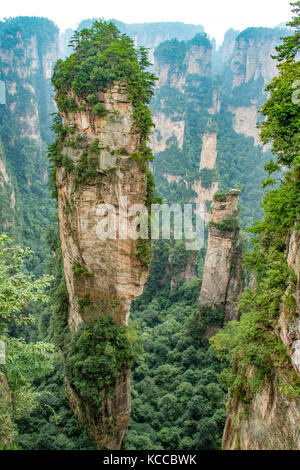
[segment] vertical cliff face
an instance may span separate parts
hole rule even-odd
[[[157,178],[164,177],[170,184],[185,185],[186,191],[189,195],[184,202],[192,201],[200,204],[205,214],[205,221],[209,221],[209,208],[213,195],[218,189],[215,172],[217,153],[217,127],[213,120],[220,110],[220,87],[212,85],[212,46],[206,35],[200,34],[189,41],[182,41],[172,40],[161,44],[155,51],[155,70],[159,79],[154,100],[152,104],[154,122],[156,126],[151,143],[155,154],[161,154],[165,161],[161,173],[157,174]],[[186,165],[182,163],[185,159]]]
[[[212,207],[212,212],[209,231],[208,245],[203,274],[203,278],[199,300],[199,305],[204,307],[224,309],[226,322],[238,318],[238,314],[235,305],[238,297],[242,291],[243,287],[240,247],[238,241],[237,204],[239,196],[239,190],[231,190],[228,194],[219,196],[217,194]]]
[[[161,43],[156,49],[154,55],[154,62],[155,72],[159,80],[158,87],[166,85],[180,89],[185,85],[188,74],[195,74],[201,77],[210,77],[212,64],[211,66],[212,47],[210,42],[204,34],[199,34],[189,41],[179,41],[174,39]]]
[[[9,447],[13,444],[16,432],[16,428],[11,416],[12,398],[6,374],[0,370],[0,403],[1,407],[0,424],[0,444],[4,449]]]
[[[259,117],[258,112],[258,106],[262,105],[266,96],[264,92],[265,87],[277,73],[276,62],[272,57],[276,52],[275,47],[279,45],[281,37],[285,35],[286,31],[281,29],[255,28],[248,28],[237,36],[230,63],[230,67],[232,75],[232,105],[229,106],[229,110],[233,115],[233,128],[238,134],[242,134],[247,137],[253,137],[255,146],[260,145],[259,130],[255,127]],[[269,147],[264,147],[264,151],[268,151]]]
[[[63,155],[68,156],[74,165],[79,165],[80,159],[95,141],[99,142],[99,150],[94,151],[96,172],[95,178],[88,183],[83,181],[74,187],[74,181],[68,171],[63,168],[57,168],[56,176],[60,233],[65,275],[69,298],[68,325],[73,332],[80,323],[95,321],[101,316],[111,316],[116,325],[127,325],[131,302],[142,293],[148,274],[148,267],[138,255],[138,241],[129,239],[101,239],[98,230],[102,217],[99,211],[100,204],[110,204],[115,210],[117,228],[120,220],[120,208],[124,207],[124,197],[127,198],[128,208],[134,204],[143,204],[147,197],[147,177],[139,162],[129,157],[139,149],[140,135],[135,128],[133,118],[134,109],[129,99],[125,84],[120,82],[113,85],[100,97],[109,114],[102,118],[83,111],[63,115],[66,126],[75,126],[81,141],[80,149],[76,152],[66,145],[63,149]],[[118,378],[112,387],[110,396],[105,396],[100,413],[93,411],[74,389],[67,384],[67,390],[71,406],[80,419],[88,423],[90,435],[100,447],[115,449],[120,448],[129,423],[130,409],[130,368],[125,364]],[[137,220],[138,215],[133,215],[131,221]]]
[[[235,46],[235,40],[239,33],[239,31],[232,29],[230,29],[225,33],[223,42],[219,49],[213,51],[212,59],[213,69],[213,74],[220,74],[224,72],[224,68],[229,64],[233,54]]]
[[[53,77],[53,82],[56,87],[60,116],[56,122],[58,139],[51,149],[53,159],[56,165],[56,185],[61,246],[69,306],[67,320],[70,337],[65,343],[64,353],[67,376],[66,388],[70,403],[79,420],[87,424],[89,433],[99,448],[120,449],[127,430],[130,413],[130,365],[133,355],[133,334],[128,325],[131,302],[142,293],[148,274],[150,246],[147,233],[142,235],[138,229],[143,209],[150,204],[150,193],[153,194],[153,182],[146,162],[151,153],[146,144],[151,127],[151,113],[146,105],[151,94],[152,81],[139,65],[138,57],[130,40],[122,38],[112,23],[98,22],[89,32],[90,43],[80,36],[74,54],[64,62],[58,61]],[[85,77],[76,71],[84,66],[94,67],[95,84],[92,73]],[[117,51],[117,56],[106,55],[110,49]],[[109,82],[106,75],[108,68],[112,69]],[[124,80],[110,78],[123,76]],[[74,61],[78,67],[74,69]]]
[[[89,182],[83,181],[74,187],[74,179],[64,167],[57,168],[56,179],[58,194],[58,207],[62,250],[64,262],[65,275],[69,294],[70,306],[68,322],[72,330],[76,328],[81,321],[95,320],[100,314],[105,315],[110,311],[112,303],[117,302],[118,306],[113,315],[116,324],[127,324],[131,301],[141,294],[147,277],[148,269],[136,254],[138,241],[129,239],[100,239],[99,226],[104,215],[100,213],[101,204],[111,204],[116,210],[116,227],[120,222],[120,210],[123,206],[126,197],[128,208],[134,204],[143,203],[147,198],[147,178],[145,172],[141,170],[141,163],[129,157],[139,149],[140,133],[135,129],[133,117],[134,109],[127,95],[126,84],[119,82],[111,86],[108,91],[101,95],[101,101],[109,113],[103,117],[98,117],[85,111],[63,114],[65,125],[70,127],[75,126],[77,135],[81,141],[79,149],[75,150],[65,144],[62,154],[70,158],[75,166],[80,164],[80,159],[95,141],[99,142],[99,149],[93,150],[95,161],[95,178]],[[80,309],[80,299],[90,298],[90,305]],[[81,276],[76,273],[76,265],[82,266],[88,274]]]
[[[270,56],[275,54],[275,47],[278,43],[282,34],[282,30],[271,29],[269,30],[262,28],[249,28],[242,33],[237,37],[235,47],[231,61],[231,68],[233,75],[233,88],[237,87],[244,83],[247,83],[251,80],[257,80],[261,75],[263,78],[266,86],[276,74],[276,63]]]
[[[5,88],[6,104],[0,105],[0,134],[1,172],[2,176],[1,189],[1,228],[10,231],[21,244],[26,238],[26,244],[32,248],[40,259],[45,257],[46,244],[41,234],[42,227],[48,224],[51,217],[51,210],[52,206],[49,191],[46,185],[48,178],[48,165],[46,157],[46,149],[51,140],[51,114],[55,109],[51,94],[51,76],[53,65],[57,59],[58,39],[58,29],[51,21],[41,18],[18,17],[0,22],[0,76]],[[36,217],[31,217],[34,212]]]
[[[277,373],[273,379],[267,379],[262,389],[254,397],[248,405],[235,398],[230,399],[223,439],[223,448],[227,450],[241,449],[246,450],[300,450],[300,431],[299,427],[300,417],[300,399],[287,394]],[[286,255],[288,264],[294,272],[296,277],[296,288],[293,296],[295,300],[295,312],[293,316],[283,301],[278,322],[274,329],[274,334],[279,337],[287,349],[291,364],[298,376],[300,376],[300,330],[299,326],[300,310],[300,273],[299,269],[300,261],[300,245],[299,232],[294,231],[287,241],[287,250]]]

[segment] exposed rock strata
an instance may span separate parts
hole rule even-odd
[[[99,225],[104,215],[99,212],[99,204],[111,204],[116,210],[116,226],[119,227],[120,208],[126,195],[128,208],[134,204],[146,202],[147,196],[147,177],[139,161],[130,158],[131,154],[138,150],[141,136],[135,125],[133,118],[134,108],[127,97],[126,84],[116,83],[99,96],[109,113],[103,117],[97,117],[92,112],[84,111],[71,112],[63,115],[65,122],[68,126],[76,125],[76,131],[82,136],[80,147],[75,149],[65,146],[63,151],[76,166],[84,151],[97,139],[99,143],[97,174],[93,182],[74,185],[73,175],[62,167],[57,168],[58,207],[61,243],[66,281],[70,303],[68,321],[71,330],[76,330],[79,323],[97,319],[101,316],[111,315],[117,325],[127,325],[131,301],[141,294],[148,275],[148,269],[136,253],[138,241],[129,239],[104,239],[99,238]],[[114,387],[114,398],[106,397],[102,412],[95,415],[73,390],[67,387],[72,407],[79,418],[87,421],[90,434],[100,447],[119,450],[127,428],[130,412],[130,372],[126,366]],[[79,265],[87,274],[77,275],[73,265]],[[87,305],[82,308],[80,299],[88,299]],[[138,216],[133,216],[131,222],[136,220]]]
[[[156,127],[156,131],[152,134],[151,144],[154,154],[164,151],[167,147],[167,142],[171,137],[175,136],[178,143],[178,147],[182,149],[184,136],[185,124],[185,120],[179,120],[173,121],[170,117],[165,115],[162,111],[153,116],[154,123]]]
[[[212,308],[220,308],[225,310],[225,321],[233,320],[238,318],[238,313],[236,309],[235,303],[243,288],[241,261],[240,254],[237,246],[239,229],[227,230],[221,230],[212,224],[223,223],[226,219],[237,217],[237,206],[239,195],[239,190],[231,190],[222,201],[214,201],[212,208],[211,223],[209,231],[208,245],[203,274],[203,278],[199,300],[199,305]]]
[[[277,375],[273,381],[268,380],[261,391],[253,398],[250,404],[246,405],[242,401],[235,399],[230,399],[223,439],[223,448],[227,450],[241,449],[246,450],[300,450],[300,399],[281,393]],[[294,231],[287,241],[287,262],[294,271],[296,276],[296,290],[293,294],[296,302],[295,315],[291,316],[291,313],[286,311],[283,305],[277,326],[274,331],[287,347],[291,360],[291,365],[300,376],[300,265],[300,239],[299,232]]]

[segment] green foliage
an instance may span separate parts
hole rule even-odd
[[[246,41],[254,40],[263,41],[261,42],[268,40],[277,40],[281,39],[284,34],[283,30],[279,28],[275,28],[253,27],[249,27],[243,31],[237,36],[236,40],[238,41],[242,39]]]
[[[105,116],[107,113],[108,112],[105,107],[102,103],[98,103],[94,105],[92,109],[94,114],[98,116]]]
[[[223,202],[227,201],[226,200],[227,193],[225,192],[217,192],[219,193],[215,193],[213,197],[214,201]]]
[[[133,359],[133,346],[132,341],[136,339],[134,335],[129,333],[130,330],[125,326],[116,326],[112,318],[107,316],[99,318],[95,323],[87,323],[81,324],[68,345],[66,351],[66,370],[68,379],[70,384],[91,407],[100,412],[102,400],[105,395],[114,384],[125,366],[129,365]]]
[[[220,308],[216,307],[212,308],[203,306],[201,306],[199,310],[199,314],[201,321],[205,326],[212,325],[221,327],[223,325],[225,314],[224,310]]]
[[[199,33],[191,39],[188,43],[188,45],[197,46],[201,47],[202,46],[206,48],[207,49],[212,49],[212,45],[206,33]]]
[[[216,170],[205,168],[201,170],[200,171],[200,175],[201,183],[203,188],[209,188],[212,186],[213,182],[218,180],[218,176]]]
[[[138,238],[136,250],[134,251],[134,255],[139,258],[139,259],[143,265],[147,266],[150,264],[152,257],[152,253],[150,241],[147,239]]]
[[[228,95],[224,95],[220,113],[217,117],[218,127],[218,156],[216,164],[218,172],[220,176],[219,185],[219,192],[226,192],[231,188],[235,187],[240,188],[241,192],[239,202],[242,208],[241,215],[241,221],[243,228],[249,227],[262,218],[263,212],[261,208],[261,200],[264,193],[260,185],[261,180],[265,177],[264,166],[268,161],[270,157],[270,152],[263,152],[262,146],[254,146],[254,139],[235,132],[233,128],[233,116],[228,110]]]
[[[165,85],[158,89],[151,103],[151,107],[153,114],[157,111],[163,112],[166,116],[170,116],[172,121],[183,119],[186,108],[186,99],[184,95],[181,91],[176,88]]]
[[[227,231],[235,231],[239,226],[239,222],[237,218],[235,217],[229,217],[225,219],[218,223],[214,222],[210,222],[210,225],[218,229],[218,230],[226,232]]]
[[[278,53],[276,57],[278,61],[294,60],[296,57],[300,47],[299,43],[300,29],[300,4],[299,0],[291,3],[293,16],[292,20],[287,24],[295,29],[295,34],[291,36],[289,35],[283,39],[283,43],[279,46],[276,49]]]
[[[24,311],[24,307],[30,302],[46,302],[48,299],[44,292],[46,287],[50,284],[51,276],[45,276],[39,279],[34,280],[32,275],[26,273],[22,265],[25,259],[31,252],[27,249],[23,250],[22,248],[14,246],[11,239],[3,233],[0,236],[0,334],[4,331],[9,322],[13,322],[20,325],[33,321],[33,316]]]
[[[74,262],[72,266],[72,270],[75,276],[87,276],[87,277],[91,276],[91,273],[83,266],[76,262]]]
[[[220,448],[222,432],[225,419],[225,408],[226,394],[217,382],[217,376],[220,371],[220,367],[211,348],[201,340],[200,330],[195,320],[198,308],[199,282],[196,278],[192,283],[182,283],[175,291],[170,291],[168,280],[162,281],[164,271],[161,265],[162,257],[157,255],[160,248],[167,261],[170,255],[165,243],[160,242],[154,248],[154,259],[151,270],[150,281],[144,293],[133,305],[131,314],[140,327],[144,348],[144,354],[132,368],[132,411],[130,428],[125,442],[125,449],[140,449],[189,450],[216,449]],[[173,252],[172,263],[175,263],[182,250],[178,249]]]
[[[187,50],[185,41],[179,41],[175,38],[164,42],[159,45],[155,50],[155,56],[157,60],[162,62],[166,64],[169,64],[180,69],[184,69],[183,63]]]
[[[219,353],[219,357],[229,363],[230,367],[223,370],[221,376],[224,385],[228,387],[233,395],[247,402],[257,393],[265,382],[266,377],[274,378],[279,369],[289,369],[289,356],[280,338],[274,334],[273,329],[279,316],[281,303],[291,278],[291,272],[287,265],[284,254],[277,251],[273,248],[266,253],[261,252],[257,247],[252,254],[248,256],[248,268],[255,269],[257,283],[254,289],[246,289],[242,295],[239,306],[242,315],[239,322],[230,322],[210,341]]]
[[[17,422],[18,428],[18,435],[16,439],[17,444],[26,450],[78,450],[95,449],[94,445],[88,436],[85,427],[80,427],[76,418],[70,408],[65,395],[64,384],[64,372],[61,360],[56,359],[53,372],[35,380],[35,388],[37,396],[37,406],[28,413],[19,418]]]
[[[107,112],[101,103],[96,103],[96,93],[100,91],[106,91],[107,87],[117,81],[124,81],[128,88],[128,94],[132,101],[135,111],[134,117],[145,141],[148,139],[152,125],[151,112],[147,105],[152,97],[155,80],[155,76],[145,70],[145,50],[136,51],[132,40],[126,34],[121,34],[112,22],[96,21],[90,29],[83,29],[75,34],[71,42],[74,52],[71,56],[64,60],[59,59],[54,69],[52,81],[57,91],[59,107],[60,96],[64,96],[71,90],[77,96],[93,104],[93,110],[95,114],[102,116]],[[141,62],[139,63],[139,53]]]
[[[74,170],[74,181],[75,185],[94,183],[95,179],[97,175],[98,161],[98,156],[96,155],[90,154],[89,150],[83,153],[80,157],[79,161],[76,166]]]
[[[25,308],[31,302],[31,309],[34,302],[44,302],[48,299],[44,292],[52,278],[48,276],[34,280],[32,275],[26,273],[23,264],[26,257],[30,253],[29,249],[24,250],[12,244],[12,240],[3,233],[0,237],[0,309],[1,313],[0,336],[5,345],[5,365],[0,365],[0,424],[6,428],[5,436],[0,431],[0,446],[7,447],[17,435],[17,429],[16,420],[32,410],[37,406],[37,394],[32,385],[34,379],[52,370],[54,346],[50,344],[40,342],[27,344],[23,339],[17,339],[7,335],[8,327],[12,325],[26,325],[34,320],[34,316],[28,314]],[[5,385],[2,380],[7,381],[7,392]]]
[[[300,104],[293,99],[293,95],[295,91],[293,84],[300,79],[300,62],[288,62],[281,63],[278,67],[279,73],[266,88],[267,91],[271,92],[271,96],[267,101],[262,108],[262,113],[267,119],[261,123],[262,130],[261,135],[264,143],[272,142],[272,150],[277,155],[278,164],[290,165],[299,154],[300,142],[299,130],[300,122]]]

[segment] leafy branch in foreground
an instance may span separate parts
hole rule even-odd
[[[32,274],[26,273],[24,267],[24,261],[31,253],[29,249],[23,249],[13,245],[12,239],[4,234],[0,234],[0,333],[3,333],[8,322],[13,322],[19,325],[29,323],[33,321],[33,316],[22,310],[32,302],[46,302],[48,299],[44,291],[50,284],[52,277],[46,275],[39,279],[34,279]]]

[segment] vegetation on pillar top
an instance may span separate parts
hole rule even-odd
[[[156,78],[153,74],[145,70],[150,64],[147,57],[147,50],[142,47],[136,50],[132,39],[125,34],[121,34],[113,23],[100,20],[95,22],[91,29],[84,29],[75,33],[71,41],[74,52],[65,60],[58,60],[54,69],[52,80],[57,92],[57,101],[60,111],[76,110],[76,103],[69,98],[70,90],[78,97],[88,102],[92,98],[94,106],[98,106],[94,99],[99,91],[105,92],[110,85],[117,81],[125,82],[128,87],[128,95],[134,105],[136,122],[142,133],[145,142],[148,138],[153,125],[150,108],[147,106],[151,99]]]

